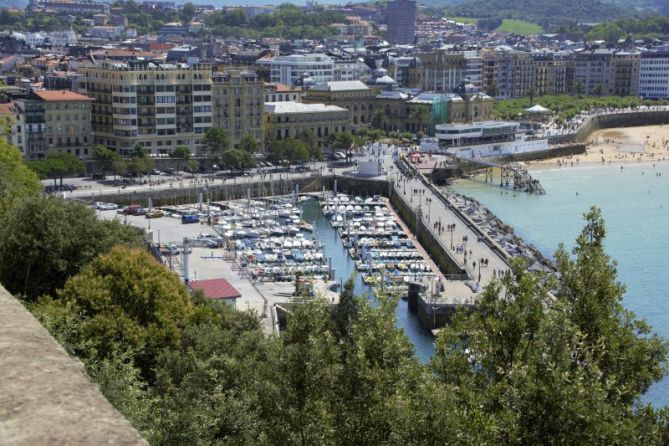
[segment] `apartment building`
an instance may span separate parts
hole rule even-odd
[[[637,95],[639,74],[640,53],[622,52],[609,49],[596,49],[594,50],[577,52],[574,56],[574,88],[587,95],[616,95],[620,96]]]
[[[84,159],[92,157],[91,148],[93,144],[91,133],[91,108],[92,98],[69,91],[61,90],[41,90],[33,92],[27,99],[22,99],[15,101],[13,109],[15,117],[12,127],[12,142],[21,149],[25,159],[30,160],[35,160],[43,158],[51,151],[62,150]]]
[[[535,62],[530,53],[519,51],[506,47],[498,47],[497,49],[485,50],[481,53],[483,60],[483,72],[484,86],[489,93],[492,89],[496,89],[495,96],[498,98],[512,98],[526,96],[535,85]]]
[[[573,64],[570,56],[566,53],[539,53],[533,55],[535,66],[535,85],[534,87],[536,95],[554,95],[567,94],[572,91],[573,75]]]
[[[307,104],[287,101],[289,102],[264,103],[265,119],[265,135],[266,141],[275,139],[296,138],[303,130],[310,130],[318,140],[319,147],[322,146],[323,141],[328,135],[349,130],[349,111],[339,106],[320,104]]]
[[[478,51],[464,51],[463,53],[465,60],[465,78],[472,84],[479,89],[483,89],[483,59],[478,53]]]
[[[280,83],[291,86],[296,85],[306,73],[316,84],[332,81],[334,78],[334,72],[335,64],[333,59],[324,54],[291,54],[293,55],[278,56],[268,59],[259,59],[257,63],[260,65],[268,65],[270,72],[270,82],[276,83]]]
[[[611,63],[611,67],[612,81],[609,88],[608,94],[619,96],[638,96],[638,86],[640,62],[640,53],[636,52],[617,52],[612,56]]]
[[[223,73],[215,73],[212,77],[213,127],[225,129],[229,136],[231,145],[236,147],[244,136],[250,135],[257,140],[261,148],[264,143],[264,82],[254,73],[236,70],[230,70]]]
[[[82,65],[78,70],[77,91],[95,99],[91,113],[91,121],[95,144],[102,144],[122,154],[128,154],[134,145],[138,144],[153,154],[169,154],[177,146],[188,146],[194,154],[201,150],[203,134],[212,126],[212,68],[209,64],[192,65],[145,61],[106,61]]]
[[[648,51],[641,54],[640,59],[638,87],[638,94],[644,98],[661,99],[669,99],[669,45],[654,51]]]
[[[425,90],[437,92],[450,92],[466,77],[468,68],[472,68],[465,56],[462,52],[451,52],[444,50],[437,50],[417,55],[421,62],[413,68],[409,68],[409,86],[413,88],[419,88]]]

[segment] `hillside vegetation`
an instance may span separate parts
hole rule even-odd
[[[566,0],[558,2],[550,0],[471,0],[456,6],[446,7],[446,15],[460,16],[465,17],[515,19],[538,23],[546,29],[546,25],[568,20],[585,21],[589,22],[615,19],[629,15],[629,11],[617,5],[599,0]]]

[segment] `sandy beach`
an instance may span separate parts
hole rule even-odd
[[[645,126],[621,128],[615,128],[599,130],[592,134],[587,144],[586,154],[535,161],[528,163],[531,168],[540,168],[561,166],[623,163],[634,162],[664,162],[669,161],[669,125],[656,125],[654,126]]]

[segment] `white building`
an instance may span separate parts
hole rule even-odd
[[[63,47],[69,45],[75,45],[78,41],[77,36],[74,31],[70,30],[65,30],[63,31],[56,31],[48,33],[49,43],[53,46],[59,47]]]
[[[45,40],[45,36],[42,34],[38,32],[31,32],[25,34],[25,43],[31,48],[35,48],[43,44]]]
[[[306,72],[315,83],[325,83],[333,80],[334,74],[334,61],[326,55],[322,54],[293,54],[286,56],[277,56],[269,60],[260,60],[258,64],[268,64],[270,68],[270,81],[276,83],[280,83],[291,86],[296,84]]]
[[[665,99],[669,98],[669,45],[654,51],[648,51],[641,54],[639,73],[638,94],[644,98],[659,99]]]
[[[333,78],[334,81],[350,81],[359,80],[367,76],[371,71],[367,65],[363,62],[354,59],[352,60],[346,60],[336,61],[334,65]]]

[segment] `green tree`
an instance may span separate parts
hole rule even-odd
[[[652,383],[660,379],[664,373],[663,363],[667,355],[667,343],[652,332],[651,328],[645,321],[637,320],[632,312],[624,308],[622,304],[625,288],[617,279],[616,265],[604,251],[605,225],[599,209],[593,207],[585,216],[586,224],[576,241],[576,246],[572,249],[573,259],[562,246],[556,253],[556,260],[562,276],[558,293],[566,302],[573,321],[585,337],[585,341],[601,371],[601,384],[607,392],[607,397],[612,403],[629,405],[649,388]]]
[[[203,139],[203,143],[206,148],[207,155],[213,165],[213,160],[221,156],[229,147],[229,136],[223,129],[211,127],[207,131]]]
[[[416,131],[426,132],[426,126],[430,120],[430,116],[428,110],[424,107],[419,106],[413,109],[410,115],[410,119],[416,126]]]
[[[85,171],[85,165],[79,158],[69,153],[62,150],[57,150],[48,153],[46,157],[42,160],[33,162],[31,166],[40,174],[54,180],[54,187],[57,186],[57,180],[60,179],[60,186],[63,187],[63,180],[65,175],[80,174]]]
[[[93,158],[95,159],[102,170],[102,174],[105,175],[107,171],[113,170],[113,162],[121,157],[114,151],[109,149],[105,145],[98,144],[93,147]]]
[[[42,185],[34,171],[28,168],[23,159],[21,152],[15,147],[3,140],[0,140],[0,220],[11,207],[13,204],[25,198],[34,197],[38,195],[42,189]]]
[[[536,93],[534,88],[530,88],[527,94],[529,98],[529,105],[530,107],[534,105],[534,101],[535,95]]]
[[[245,135],[241,140],[239,144],[239,149],[246,152],[250,154],[257,152],[258,148],[258,142],[250,135]]]
[[[578,96],[580,98],[581,98],[584,92],[584,86],[583,82],[579,80],[574,83],[574,90]]]
[[[128,162],[125,160],[119,157],[119,158],[113,160],[112,163],[111,168],[114,174],[115,180],[118,175],[121,175],[128,171]]]
[[[171,152],[171,157],[177,159],[177,166],[176,173],[178,174],[180,170],[180,165],[181,161],[187,161],[191,158],[191,153],[189,148],[185,146],[178,146]]]
[[[59,292],[57,299],[43,298],[35,305],[35,312],[42,321],[67,349],[71,353],[92,363],[113,359],[117,354],[129,353],[128,359],[139,369],[142,377],[151,384],[158,356],[163,349],[173,347],[178,343],[181,332],[194,314],[194,305],[186,288],[177,276],[155,260],[147,251],[119,246],[91,261],[77,275],[70,278]]]
[[[619,304],[622,291],[615,279],[615,270],[602,249],[603,223],[597,212],[593,210],[587,217],[587,223],[574,251],[576,258],[572,259],[561,249],[557,254],[560,276],[556,279],[545,274],[528,272],[523,260],[515,260],[510,273],[488,286],[475,311],[459,311],[439,337],[432,367],[437,377],[453,391],[457,406],[485,420],[487,443],[524,444],[633,444],[647,429],[639,427],[648,422],[646,409],[639,407],[638,396],[654,381],[660,378],[667,351],[666,342],[650,336],[648,326],[637,321]]]
[[[354,278],[350,277],[346,282],[339,296],[339,301],[334,310],[334,331],[338,338],[344,338],[350,336],[351,332],[351,327],[358,317],[358,305],[357,298],[354,294]]]
[[[221,160],[224,166],[229,169],[242,169],[242,151],[238,149],[228,149],[221,155]]]
[[[193,19],[196,13],[196,9],[193,3],[189,2],[184,4],[179,12],[180,17],[181,21],[184,26],[188,26]]]
[[[15,205],[6,215],[5,224],[0,227],[0,280],[9,291],[17,295],[22,295],[29,300],[34,300],[44,293],[49,294],[62,287],[68,277],[78,273],[84,265],[98,255],[107,251],[117,244],[140,246],[142,240],[137,229],[115,222],[98,220],[95,215],[95,211],[76,201],[64,200],[59,197],[54,196],[46,198],[39,197],[26,199]]]
[[[490,97],[494,98],[499,94],[498,89],[497,83],[493,80],[490,85],[487,86],[486,92]]]
[[[347,162],[351,163],[351,159],[354,148],[354,144],[355,140],[353,135],[349,132],[340,132],[335,135],[334,145],[336,149],[344,150],[346,154]]]
[[[374,128],[380,130],[384,130],[385,126],[385,113],[383,109],[376,109],[373,114],[372,117],[371,123]]]

